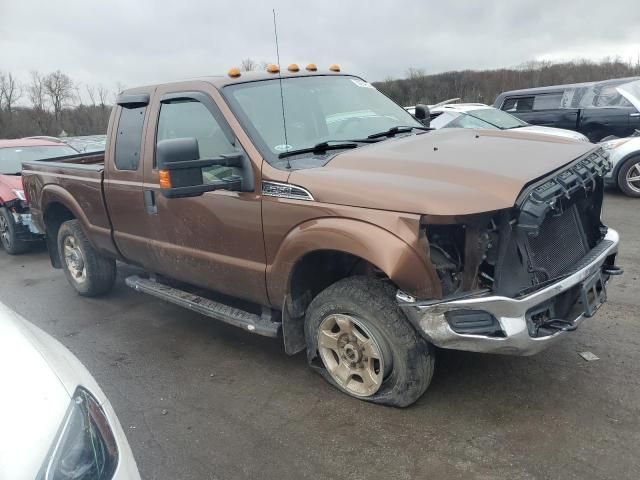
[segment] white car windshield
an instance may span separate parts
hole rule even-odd
[[[504,130],[523,127],[529,124],[508,113],[494,108],[482,108],[460,112],[444,112],[431,122],[431,126],[435,128],[468,128],[491,129],[499,129]]]

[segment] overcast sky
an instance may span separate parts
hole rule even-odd
[[[271,8],[277,9],[281,64],[314,62],[323,67],[335,62],[341,64],[344,70],[361,75],[371,81],[402,77],[408,67],[421,68],[430,73],[469,68],[473,69],[515,66],[534,59],[600,58],[618,56],[636,61],[640,55],[640,1],[636,0],[468,1],[397,0],[393,1],[273,0],[269,2],[254,0],[217,1],[211,0],[0,0],[0,71],[11,71],[26,81],[31,70],[48,72],[59,69],[83,84],[104,84],[114,90],[117,83],[132,86],[224,72],[247,57],[260,61],[276,62]]]

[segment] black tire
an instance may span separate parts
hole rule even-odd
[[[631,169],[640,164],[640,156],[635,156],[626,160],[619,169],[617,177],[617,183],[621,191],[628,196],[633,197],[640,197],[640,181],[636,183],[635,187],[628,182],[627,175]],[[640,176],[640,166],[635,170]]]
[[[11,214],[6,208],[2,207],[0,210],[0,241],[6,252],[11,255],[15,255],[27,252],[30,247],[29,243],[18,238],[17,233],[17,227]]]
[[[399,407],[409,406],[422,396],[429,385],[433,374],[435,359],[433,346],[417,333],[397,305],[395,298],[396,289],[388,283],[368,277],[355,276],[343,279],[328,287],[315,297],[307,310],[305,321],[305,334],[309,364],[318,370],[327,381],[344,392],[357,398],[375,403]],[[353,316],[365,325],[380,346],[384,357],[385,372],[382,382],[378,390],[370,396],[356,396],[338,384],[324,366],[318,350],[318,331],[324,319],[335,314]]]
[[[83,231],[78,220],[68,220],[61,225],[58,233],[57,244],[62,266],[68,281],[80,295],[89,297],[98,296],[109,292],[113,287],[116,277],[116,266],[115,261],[96,252]],[[79,251],[84,271],[83,277],[78,277],[73,274],[70,266],[65,256],[65,244],[68,238]]]

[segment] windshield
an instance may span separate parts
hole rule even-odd
[[[483,121],[489,124],[495,128],[504,129],[512,129],[529,125],[527,123],[508,113],[498,109],[492,108],[487,108],[485,109],[477,109],[466,112],[467,115]]]
[[[223,90],[225,97],[245,128],[269,163],[279,166],[283,160],[278,158],[279,154],[289,151],[313,147],[321,142],[360,139],[396,126],[424,127],[407,112],[368,83],[358,78],[346,76],[309,76],[311,77],[282,78],[282,98],[279,79],[245,83],[227,86]],[[283,125],[283,103],[286,122],[286,143]]]
[[[61,145],[59,146],[30,146],[10,147],[0,148],[0,174],[7,174],[12,175],[19,174],[22,169],[22,162],[29,161],[35,161],[77,154],[77,151],[68,146]]]

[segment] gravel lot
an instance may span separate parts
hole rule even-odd
[[[522,358],[439,351],[434,382],[423,398],[411,408],[401,410],[371,405],[338,393],[307,367],[304,355],[286,356],[280,342],[252,335],[127,289],[122,279],[132,269],[122,267],[117,289],[101,299],[82,299],[68,286],[62,272],[51,268],[45,250],[13,258],[0,251],[0,299],[62,342],[88,367],[110,398],[127,434],[144,479],[329,479],[401,479],[424,478],[449,479],[640,479],[640,243],[640,202],[609,191],[605,204],[605,221],[622,233],[620,264],[627,272],[610,283],[609,302],[596,318],[586,322],[563,341],[535,357]],[[591,351],[601,359],[588,363],[577,353]]]

